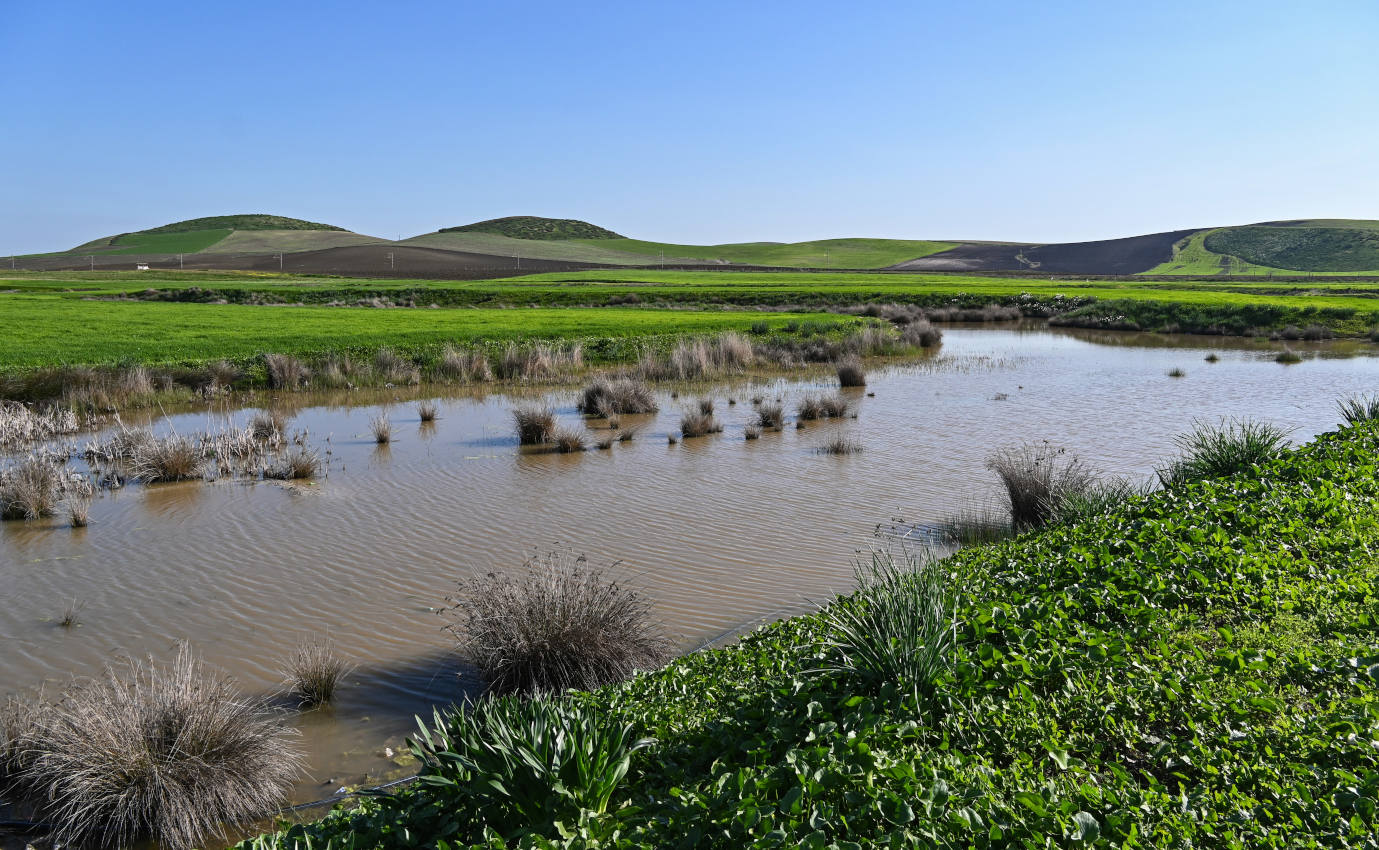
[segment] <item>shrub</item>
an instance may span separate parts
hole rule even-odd
[[[752,323],[749,329],[749,332],[754,335],[764,335],[770,332],[770,328],[769,323],[764,320],[757,320]]]
[[[637,669],[655,666],[662,661],[668,644],[653,628],[649,604],[633,591],[616,582],[604,580],[603,570],[581,555],[558,551],[528,560],[516,576],[490,573],[463,582],[446,612],[452,617],[448,627],[494,693],[559,693],[571,688],[588,689],[624,679]]]
[[[837,364],[836,369],[840,387],[864,387],[866,383],[865,372],[859,360],[855,358],[849,358]]]
[[[35,519],[55,514],[60,501],[64,483],[61,469],[58,465],[38,456],[32,456],[7,469],[0,471],[0,519]]]
[[[149,837],[171,848],[191,848],[212,837],[225,838],[223,824],[256,818],[275,809],[284,799],[299,771],[301,757],[290,744],[292,733],[263,701],[238,696],[228,679],[206,672],[197,658],[184,648],[170,667],[132,661],[123,675],[111,669],[104,679],[73,685],[57,703],[42,710],[23,739],[24,761],[18,780],[52,827],[56,845],[94,843],[118,847]]]
[[[265,354],[263,357],[266,374],[269,386],[276,389],[297,389],[309,379],[309,371],[302,361],[292,356],[279,354]]]
[[[420,764],[424,784],[449,789],[460,798],[463,810],[498,834],[550,833],[557,823],[576,824],[589,813],[606,813],[628,771],[634,753],[655,743],[651,738],[635,738],[632,726],[596,706],[552,698],[496,697],[435,716],[432,730],[423,728],[410,745]]]
[[[352,668],[336,656],[330,641],[313,639],[300,643],[287,661],[283,671],[289,692],[301,705],[311,707],[332,703],[341,680]]]
[[[1299,363],[1303,360],[1302,356],[1291,350],[1286,350],[1276,355],[1275,362],[1289,365]]]
[[[1337,401],[1340,412],[1347,425],[1354,425],[1379,419],[1379,395],[1360,395]]]
[[[548,407],[520,407],[512,411],[516,425],[520,444],[525,445],[535,445],[549,442],[555,429],[555,413]]]
[[[821,670],[839,674],[875,691],[893,687],[923,706],[951,667],[956,637],[955,608],[937,561],[907,556],[899,566],[890,552],[873,551],[870,563],[860,562],[854,567],[859,589],[854,596],[838,600],[822,611],[825,633],[823,641],[829,658]]]
[[[135,480],[147,483],[180,481],[202,477],[204,470],[204,459],[201,450],[191,439],[174,434],[160,439],[156,438],[143,441],[133,445],[131,464],[131,475]]]
[[[1157,470],[1157,474],[1164,487],[1176,487],[1196,481],[1223,477],[1240,473],[1279,457],[1286,448],[1288,430],[1272,424],[1247,420],[1223,420],[1219,425],[1195,423],[1192,431],[1174,439],[1184,456]]]
[[[997,452],[988,458],[986,466],[997,474],[1005,488],[1012,525],[1018,531],[1044,526],[1053,516],[1061,503],[1072,496],[1086,491],[1093,481],[1093,474],[1074,456],[1067,455],[1065,449],[1055,448],[1045,443],[1029,444]]]
[[[698,437],[713,433],[717,433],[723,430],[722,426],[712,413],[705,413],[700,410],[694,410],[686,413],[682,416],[680,426],[682,434],[685,438]]]
[[[601,376],[584,388],[577,406],[581,413],[608,417],[615,414],[633,414],[652,413],[659,410],[654,395],[647,383],[629,378],[611,379]]]

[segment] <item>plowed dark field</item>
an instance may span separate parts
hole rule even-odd
[[[891,267],[896,270],[917,271],[1025,271],[1061,274],[1125,275],[1142,273],[1172,258],[1172,246],[1179,240],[1198,231],[1193,229],[1108,240],[1038,245],[1000,244],[975,244],[965,245]]]

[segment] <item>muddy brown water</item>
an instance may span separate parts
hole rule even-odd
[[[512,433],[509,394],[439,398],[440,421],[422,425],[412,404],[341,406],[302,396],[293,422],[328,459],[328,475],[307,486],[237,481],[131,486],[97,496],[88,529],[69,529],[63,519],[0,525],[0,693],[93,673],[122,655],[170,657],[177,641],[186,640],[251,693],[276,689],[281,662],[304,636],[328,636],[355,666],[335,706],[298,716],[311,768],[293,795],[298,802],[320,798],[341,785],[380,781],[410,772],[402,742],[420,716],[471,691],[437,610],[462,576],[516,568],[532,553],[565,546],[611,562],[653,601],[669,635],[687,652],[768,620],[800,612],[850,587],[853,557],[891,517],[932,522],[998,494],[983,461],[994,448],[1042,438],[1066,447],[1105,472],[1144,475],[1175,453],[1173,439],[1196,420],[1243,415],[1286,425],[1299,442],[1335,426],[1337,398],[1379,389],[1376,348],[1362,343],[1293,344],[1309,359],[1291,367],[1272,362],[1277,343],[1046,329],[947,329],[941,350],[923,361],[873,371],[867,390],[846,391],[859,418],[817,422],[795,429],[794,406],[805,395],[836,391],[831,376],[728,383],[659,394],[660,414],[622,419],[638,436],[609,450],[565,455],[522,451]],[[668,445],[683,410],[702,395],[714,398],[724,433]],[[783,400],[789,415],[785,430],[744,441],[754,395]],[[175,415],[155,425],[184,433],[246,423],[253,410]],[[564,424],[581,426],[573,388],[544,393]],[[815,449],[839,432],[862,443],[860,455],[824,456]],[[394,443],[379,448],[369,434],[369,420],[382,410],[394,423]],[[63,630],[56,622],[69,599],[83,602],[80,627]],[[588,420],[591,440],[613,434],[601,420]]]

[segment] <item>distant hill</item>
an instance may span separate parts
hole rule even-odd
[[[363,241],[376,241],[336,226],[269,214],[245,214],[196,218],[95,240],[74,248],[70,253],[82,252],[121,255],[187,254],[214,250],[222,252],[244,250],[262,252],[289,251],[357,244]],[[236,242],[236,236],[242,233],[254,233],[253,239],[244,239],[247,248],[225,244]]]
[[[509,216],[460,226],[440,229],[438,233],[454,233],[473,232],[499,235],[517,239],[541,241],[584,239],[618,239],[623,237],[614,232],[583,221],[571,219],[555,219],[532,216]]]

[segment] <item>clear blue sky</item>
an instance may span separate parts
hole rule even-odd
[[[859,236],[1065,241],[1289,217],[1379,217],[1379,4],[1372,0],[1296,2],[860,2],[589,2],[197,3],[0,0],[0,253],[65,249],[92,238],[204,215],[264,211],[322,221],[389,238],[513,213],[582,218],[640,238],[698,243]]]

